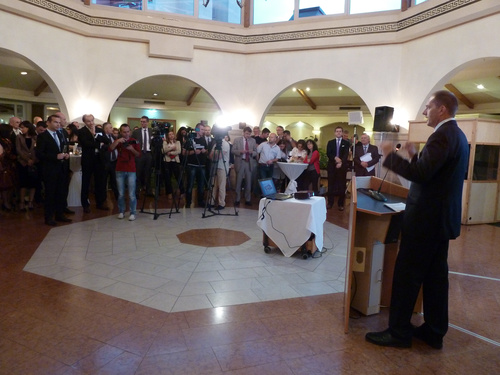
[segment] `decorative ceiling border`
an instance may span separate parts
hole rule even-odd
[[[388,33],[397,32],[478,2],[482,0],[452,0],[399,21],[392,22],[340,27],[325,28],[319,29],[289,32],[281,32],[264,34],[242,35],[169,26],[159,24],[90,16],[64,5],[48,0],[20,0],[22,1],[72,19],[90,26],[103,27],[136,31],[140,31],[193,38],[242,44],[256,44],[332,37]]]

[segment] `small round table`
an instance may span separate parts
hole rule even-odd
[[[81,207],[81,187],[82,183],[81,168],[81,155],[70,154],[70,169],[73,173],[70,182],[68,191],[67,202],[69,207]]]
[[[292,194],[297,192],[297,183],[295,180],[301,175],[303,171],[307,168],[308,164],[304,163],[296,163],[276,162],[286,176],[290,179],[290,181],[285,191],[286,194]]]

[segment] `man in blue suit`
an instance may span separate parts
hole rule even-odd
[[[411,347],[412,337],[423,341],[435,349],[441,349],[448,326],[448,265],[447,261],[449,240],[459,237],[461,226],[461,209],[463,185],[467,170],[469,155],[469,146],[465,135],[459,128],[454,117],[459,106],[456,97],[448,91],[438,91],[431,96],[423,113],[427,118],[427,125],[435,129],[418,155],[412,143],[405,144],[411,159],[407,160],[394,152],[391,144],[380,145],[386,158],[383,165],[412,182],[409,192],[404,216],[400,247],[395,266],[388,329],[384,331],[367,333],[366,340],[377,345],[397,347]],[[424,324],[419,327],[413,327],[410,322],[414,306],[421,286],[423,290]]]

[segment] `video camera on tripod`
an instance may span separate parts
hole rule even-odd
[[[220,150],[221,148],[222,142],[225,137],[229,135],[229,131],[232,129],[231,126],[224,127],[220,127],[216,125],[215,124],[210,133],[214,136],[214,140],[216,145],[216,149]]]

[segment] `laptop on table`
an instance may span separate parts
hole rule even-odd
[[[268,178],[266,179],[258,179],[259,183],[262,193],[265,197],[265,198],[273,200],[284,200],[288,199],[293,198],[293,195],[289,194],[281,193],[277,193],[276,188],[272,179],[273,178]]]

